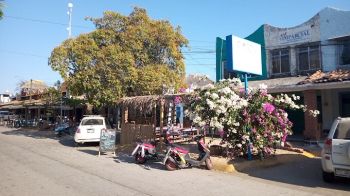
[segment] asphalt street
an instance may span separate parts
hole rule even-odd
[[[12,129],[0,126],[0,195],[106,195],[199,195],[203,196],[208,195],[340,195],[350,195],[350,180],[341,180],[331,184],[323,183],[321,176],[321,165],[319,159],[310,159],[306,161],[290,163],[274,167],[261,169],[244,173],[225,173],[195,168],[184,169],[175,171],[168,171],[158,160],[152,160],[143,165],[137,165],[128,152],[118,152],[115,158],[112,153],[103,153],[99,158],[98,153],[98,144],[86,144],[75,149],[72,136],[56,137],[52,131],[36,131]]]

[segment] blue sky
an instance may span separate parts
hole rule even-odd
[[[85,16],[102,17],[104,11],[109,10],[129,15],[132,10],[131,6],[136,5],[145,8],[152,19],[169,19],[173,26],[181,25],[184,36],[190,41],[191,50],[185,52],[186,74],[195,73],[209,75],[211,79],[215,80],[215,37],[224,37],[231,34],[243,38],[255,31],[260,26],[265,23],[280,27],[291,27],[301,24],[315,15],[323,8],[329,6],[345,10],[350,10],[350,0],[296,0],[292,1],[270,0],[233,0],[229,1],[219,0],[179,0],[175,1],[153,0],[130,1],[124,0],[65,0],[6,0],[1,2],[8,7],[3,9],[4,16],[0,23],[0,94],[8,90],[13,94],[16,88],[16,84],[21,80],[35,79],[44,81],[48,86],[52,86],[58,80],[63,81],[58,72],[54,72],[47,64],[50,54],[54,47],[60,45],[62,41],[68,38],[67,30],[69,19],[67,12],[69,3],[73,3],[72,20],[72,37],[95,30],[93,24],[89,21],[85,21]]]

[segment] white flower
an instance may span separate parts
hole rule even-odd
[[[267,89],[267,84],[266,86],[263,82],[263,84],[259,84],[259,88],[262,89]]]
[[[237,144],[237,147],[241,148],[242,146],[242,144]]]
[[[270,100],[274,99],[273,98],[271,94],[267,94],[268,99]]]
[[[225,88],[219,90],[219,93],[226,94],[227,94],[231,93],[231,89],[229,87],[225,87]]]
[[[214,93],[211,94],[212,99],[217,99],[219,97],[218,94]]]

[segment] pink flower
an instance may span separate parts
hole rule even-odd
[[[254,146],[252,143],[250,146],[251,149],[255,147]]]
[[[263,108],[263,112],[269,112],[271,114],[275,109],[275,107],[267,102],[266,102]]]
[[[244,114],[242,115],[246,116],[247,114],[247,112],[245,108],[244,110]]]
[[[183,87],[179,90],[184,93],[186,90],[187,89]]]
[[[290,122],[289,120],[289,124],[292,128],[293,124],[291,121]]]
[[[181,103],[182,97],[178,96],[176,97],[175,97],[174,101],[175,105],[179,103],[180,101]]]
[[[261,90],[261,95],[267,95],[267,90],[263,89],[265,90]]]
[[[227,132],[223,130],[220,130],[218,131],[220,135],[223,135],[227,133]]]
[[[191,85],[189,85],[188,88],[191,89]]]
[[[282,141],[285,142],[286,140],[287,135],[285,135],[282,137]]]
[[[267,137],[267,133],[266,134],[265,132],[264,137]]]
[[[252,131],[255,133],[256,131],[255,127]]]

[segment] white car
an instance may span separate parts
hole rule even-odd
[[[81,144],[87,142],[99,142],[100,140],[100,134],[102,129],[111,129],[111,127],[107,118],[100,116],[93,115],[89,116],[85,116],[80,123],[78,128],[74,136],[75,144],[76,148],[81,142]]]
[[[338,117],[334,122],[332,126],[321,153],[322,157],[323,179],[326,182],[331,182],[335,180],[335,176],[340,177],[350,178],[350,118],[342,118]]]
[[[14,114],[12,112],[6,111],[0,111],[0,118],[3,118],[6,122],[8,120],[12,120],[14,118]]]

